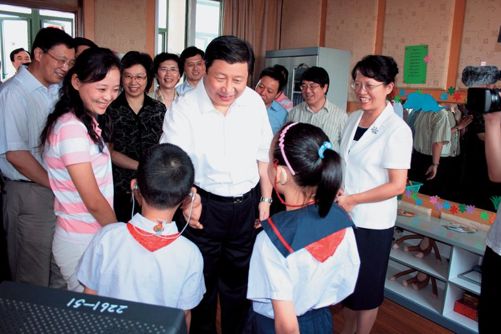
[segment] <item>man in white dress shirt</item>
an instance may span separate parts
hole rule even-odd
[[[253,70],[254,56],[251,46],[246,42],[233,36],[222,36],[213,40],[206,49],[205,60],[207,74],[197,86],[178,99],[166,113],[161,141],[178,145],[186,151],[192,160],[195,168],[195,183],[202,200],[202,212],[199,224],[192,224],[185,233],[201,250],[204,260],[204,273],[207,291],[200,305],[193,310],[191,333],[216,333],[215,321],[218,293],[221,306],[221,327],[223,333],[241,333],[250,304],[246,297],[249,263],[255,236],[254,224],[257,218],[261,220],[268,218],[272,187],[267,175],[268,155],[272,134],[265,106],[259,95],[247,86],[248,76]]]

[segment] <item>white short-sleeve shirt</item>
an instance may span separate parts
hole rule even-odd
[[[274,318],[272,300],[293,301],[296,315],[300,316],[311,310],[333,305],[341,301],[353,292],[356,283],[360,261],[352,228],[346,228],[344,238],[338,246],[334,254],[323,262],[319,262],[304,248],[286,257],[281,254],[264,231],[257,236],[252,255],[250,265],[247,298],[253,301],[253,311],[270,318]]]
[[[96,291],[98,295],[188,310],[193,308],[199,304],[205,292],[205,286],[203,274],[203,258],[197,246],[182,235],[170,244],[153,252],[149,251],[134,239],[124,223],[114,223],[106,226],[95,236],[82,257],[77,269],[78,280],[87,287]],[[155,223],[137,213],[129,223],[144,231],[151,231]],[[174,234],[178,232],[175,222],[173,222],[167,225],[162,235]]]
[[[215,109],[208,95],[203,80],[194,89],[179,97],[172,105],[166,113],[163,126],[163,132],[160,142],[177,145],[187,152],[193,162],[195,171],[195,184],[205,190],[221,196],[238,196],[246,193],[257,185],[259,181],[257,161],[268,162],[269,158],[268,154],[272,137],[272,132],[264,103],[256,92],[247,87],[229,108],[226,115]]]
[[[358,141],[352,140],[363,113],[361,110],[351,113],[342,138],[340,155],[343,159],[343,174],[344,190],[347,195],[363,192],[374,188],[389,182],[388,169],[409,169],[412,151],[412,132],[406,123],[394,113],[393,108],[389,102],[373,124],[366,131]],[[350,214],[356,226],[371,229],[386,229],[395,226],[397,211],[397,200],[396,196],[386,200],[372,203],[357,204],[352,210]]]

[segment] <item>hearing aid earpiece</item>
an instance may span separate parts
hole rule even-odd
[[[279,184],[283,185],[284,184],[287,182],[287,174],[284,168],[279,166],[278,169],[278,174],[279,179],[278,180]]]

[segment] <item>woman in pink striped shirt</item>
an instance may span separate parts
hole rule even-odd
[[[104,114],[110,103],[118,96],[120,87],[120,62],[111,50],[102,48],[90,48],[82,53],[76,60],[75,64],[68,72],[63,81],[62,94],[41,135],[41,142],[44,149],[43,153],[49,177],[50,184],[55,196],[54,208],[57,219],[52,251],[56,263],[60,268],[69,290],[84,291],[76,278],[75,269],[79,260],[93,236],[104,225],[116,222],[115,214],[112,208],[113,200],[113,185],[110,154],[101,137],[101,130],[96,120],[96,116]]]

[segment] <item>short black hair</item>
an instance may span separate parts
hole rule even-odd
[[[223,35],[225,36],[220,36],[212,40],[207,47],[205,53],[205,60],[207,72],[215,60],[222,60],[230,64],[241,63],[247,63],[248,67],[248,73],[250,74],[253,72],[255,59],[252,47],[248,42],[232,35]]]
[[[98,47],[96,43],[95,44],[92,40],[82,37],[75,37],[74,40],[74,45],[76,49],[79,46],[87,46],[91,48],[93,48]]]
[[[357,70],[366,77],[374,79],[387,85],[395,82],[395,78],[399,71],[398,66],[393,58],[388,56],[380,55],[367,55],[361,60],[357,62],[353,69],[351,73],[352,79],[355,80]]]
[[[200,49],[195,46],[189,46],[182,51],[180,55],[180,70],[182,67],[184,72],[184,66],[186,59],[193,57],[197,55],[200,55],[203,60],[205,56],[205,55],[204,51]]]
[[[179,70],[180,76],[182,76],[184,71],[183,67],[181,67],[180,57],[175,54],[171,53],[167,53],[163,52],[155,56],[153,63],[153,72],[154,76],[156,74],[161,63],[168,60],[172,60],[176,62],[178,66]]]
[[[323,159],[319,155],[319,149],[324,143],[329,142],[329,139],[322,129],[313,125],[305,123],[297,123],[289,127],[285,133],[284,130],[292,123],[288,122],[275,135],[271,148],[274,160],[280,165],[287,166],[279,144],[279,138],[282,137],[283,141],[283,150],[290,165],[295,170],[294,180],[299,187],[316,187],[315,202],[318,207],[320,217],[324,217],[328,214],[342,182],[342,173],[341,158],[338,153],[331,149],[328,149],[323,152]]]
[[[288,71],[285,66],[278,64],[276,64],[272,67],[276,70],[281,72],[283,77],[284,77],[286,82],[288,81]]]
[[[324,68],[315,66],[308,68],[303,72],[301,79],[301,81],[305,80],[314,82],[318,84],[322,87],[325,87],[325,85],[329,85],[330,81],[329,76],[327,72]]]
[[[286,78],[284,77],[282,72],[278,70],[274,67],[267,67],[260,73],[259,80],[265,76],[267,76],[279,82],[278,92],[282,92],[284,88],[287,82],[286,83]]]
[[[176,208],[189,194],[194,182],[194,168],[192,162],[187,153],[177,146],[172,144],[157,144],[148,149],[140,160],[137,171],[137,184],[141,194],[148,205],[158,209]]]
[[[46,52],[55,46],[62,44],[69,48],[74,48],[74,39],[63,30],[58,28],[50,27],[40,29],[35,38],[32,45],[31,54],[32,60],[34,57],[33,51],[34,52],[36,48],[40,48],[44,52]]]
[[[145,68],[147,76],[147,82],[146,86],[145,93],[149,91],[152,85],[154,76],[152,71],[153,65],[153,61],[150,55],[146,53],[144,53],[137,51],[129,51],[122,57],[121,62],[121,70],[122,76],[124,70],[129,68],[135,65],[141,65]]]
[[[12,61],[13,63],[15,56],[19,53],[24,51],[27,52],[29,52],[23,48],[18,48],[11,51],[10,56],[11,63]]]

